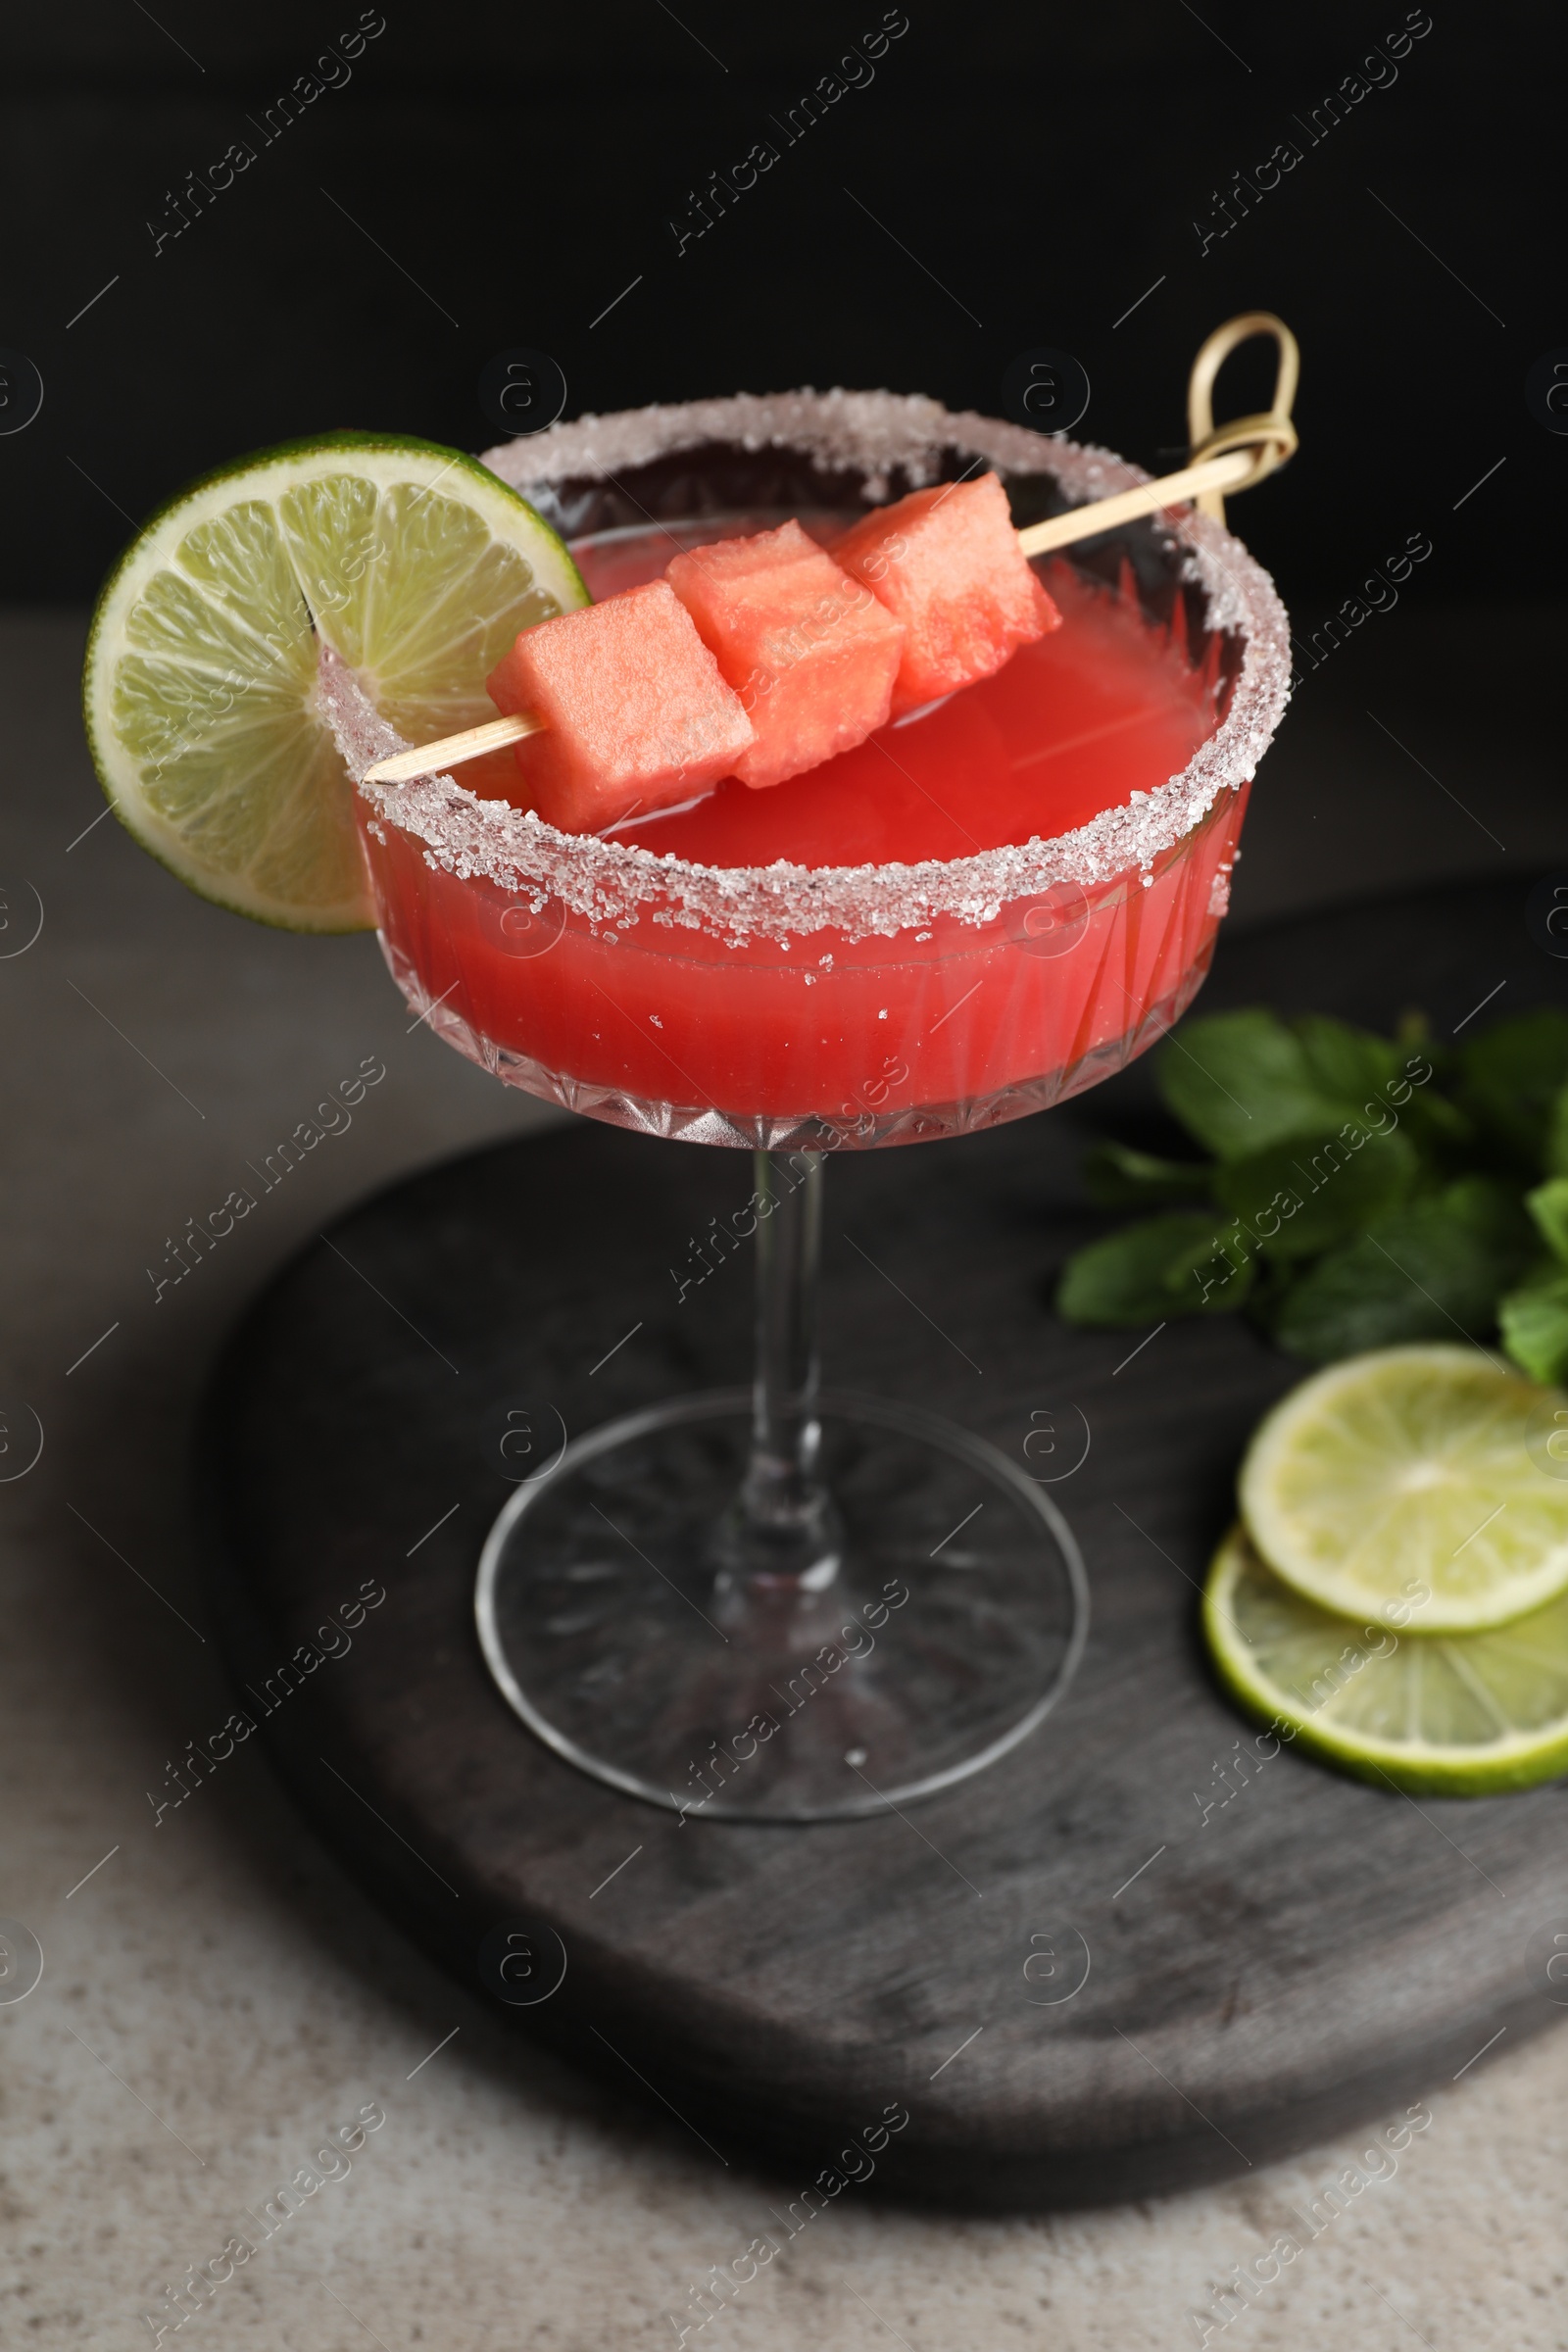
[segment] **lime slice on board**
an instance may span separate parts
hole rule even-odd
[[[351,784],[315,699],[319,638],[341,655],[384,718],[415,744],[495,717],[483,681],[522,628],[591,600],[564,545],[531,507],[473,459],[420,440],[344,432],[259,452],[201,479],[160,510],[120,560],[101,593],[91,628],[83,684],[87,737],[107,798],[134,838],[195,891],[234,910],[289,929],[331,932],[374,925],[354,824]]]
[[[1204,1635],[1219,1678],[1246,1712],[1267,1720],[1289,1740],[1360,1777],[1416,1793],[1478,1796],[1519,1789],[1568,1774],[1568,1593],[1495,1631],[1423,1640],[1320,1609],[1265,1567],[1241,1527],[1220,1545],[1202,1598]]]
[[[1474,1348],[1432,1344],[1387,1348],[1334,1364],[1288,1395],[1259,1425],[1243,1465],[1238,1492],[1243,1519],[1260,1554],[1285,1581],[1324,1608],[1426,1636],[1489,1629],[1539,1607],[1568,1588],[1568,1482],[1539,1469],[1526,1443],[1533,1424],[1552,1395]]]

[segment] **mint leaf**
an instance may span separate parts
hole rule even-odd
[[[1467,1042],[1456,1054],[1459,1075],[1455,1098],[1501,1158],[1534,1175],[1547,1167],[1547,1146],[1554,1136],[1559,1100],[1568,1080],[1568,1015],[1554,1008],[1543,1008],[1497,1024]]]
[[[1526,1206],[1558,1262],[1568,1265],[1568,1176],[1558,1176],[1526,1195]]]
[[[1557,1261],[1548,1261],[1522,1285],[1499,1300],[1498,1321],[1504,1348],[1512,1359],[1532,1378],[1548,1385],[1560,1383],[1568,1374],[1568,1271]]]
[[[1225,1164],[1215,1173],[1215,1196],[1269,1256],[1285,1260],[1312,1256],[1365,1229],[1406,1203],[1422,1171],[1419,1154],[1410,1141],[1396,1130],[1379,1136],[1350,1120],[1334,1130],[1292,1138]]]
[[[1543,1163],[1547,1176],[1568,1176],[1568,1085],[1557,1093],[1548,1115]]]
[[[1058,1305],[1074,1321],[1130,1326],[1179,1315],[1223,1312],[1250,1298],[1250,1311],[1287,1349],[1316,1361],[1406,1339],[1492,1335],[1500,1314],[1515,1359],[1546,1379],[1568,1368],[1568,1013],[1551,1008],[1525,1013],[1440,1053],[1418,1015],[1405,1018],[1395,1041],[1321,1014],[1285,1021],[1263,1007],[1191,1021],[1162,1047],[1154,1066],[1165,1104],[1215,1160],[1205,1167],[1106,1143],[1090,1156],[1084,1174],[1093,1198],[1104,1207],[1172,1203],[1171,1211],[1081,1250],[1062,1273]],[[1203,1211],[1174,1206],[1208,1198],[1219,1211],[1216,1231]],[[1542,1236],[1554,1255],[1540,1264]]]
[[[1421,1055],[1409,1056],[1399,1077],[1385,1090],[1384,1100],[1396,1108],[1410,1137],[1430,1156],[1449,1167],[1473,1159],[1476,1132],[1473,1120],[1438,1092],[1431,1082],[1432,1063]]]
[[[1355,1101],[1377,1096],[1383,1087],[1399,1075],[1410,1054],[1392,1042],[1326,1016],[1307,1015],[1292,1023],[1311,1078],[1324,1094],[1338,1100]]]
[[[1517,1282],[1536,1254],[1539,1243],[1512,1189],[1485,1177],[1467,1177],[1387,1218],[1358,1238],[1332,1250],[1291,1284],[1274,1315],[1274,1337],[1288,1351],[1318,1362],[1407,1340],[1468,1337],[1480,1343],[1494,1329],[1497,1297]]]
[[[1152,1207],[1164,1201],[1208,1200],[1211,1174],[1209,1163],[1170,1161],[1112,1141],[1103,1141],[1087,1155],[1083,1168],[1085,1188],[1097,1207]]]
[[[1223,1250],[1211,1215],[1174,1212],[1136,1223],[1080,1250],[1066,1262],[1055,1298],[1056,1310],[1068,1321],[1099,1326],[1131,1327],[1192,1314],[1224,1312],[1241,1303],[1253,1282],[1254,1260]]]
[[[1403,1124],[1421,1148],[1443,1152],[1445,1146],[1462,1145],[1473,1139],[1473,1124],[1438,1092],[1433,1082],[1439,1073],[1432,1049],[1408,1034],[1397,1043],[1322,1016],[1305,1016],[1292,1023],[1314,1078],[1324,1090],[1353,1107],[1350,1115],[1380,1131]]]
[[[1325,1016],[1306,1016],[1289,1026],[1267,1009],[1256,1008],[1189,1023],[1161,1049],[1155,1069],[1166,1106],[1224,1161],[1250,1157],[1294,1135],[1323,1137],[1347,1124],[1386,1135],[1403,1126],[1423,1149],[1460,1144],[1470,1136],[1469,1122],[1434,1091],[1435,1067],[1429,1056]]]
[[[1258,1008],[1189,1021],[1160,1048],[1156,1065],[1157,1082],[1165,1103],[1199,1141],[1223,1159],[1253,1152],[1290,1134],[1324,1129],[1348,1115],[1349,1106],[1341,1097],[1327,1093],[1314,1072],[1301,1041],[1272,1012]]]

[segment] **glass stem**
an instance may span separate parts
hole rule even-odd
[[[822,1189],[822,1154],[759,1152],[755,1155],[757,1263],[753,1429],[747,1473],[725,1531],[729,1579],[781,1598],[821,1593],[837,1575],[842,1542],[839,1515],[819,1476],[818,1371],[816,1330]]]
[[[813,1486],[819,1432],[816,1416],[818,1374],[816,1336],[823,1165],[819,1152],[786,1155],[760,1150],[754,1155],[758,1217],[757,1234],[753,1446],[747,1484],[769,1516],[794,1512]]]

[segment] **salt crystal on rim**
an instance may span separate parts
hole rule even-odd
[[[391,826],[421,845],[426,863],[464,879],[481,877],[539,907],[550,898],[598,925],[627,930],[647,914],[657,926],[702,931],[739,948],[755,935],[782,944],[831,928],[854,940],[921,928],[942,917],[977,928],[997,921],[1004,905],[1064,882],[1093,887],[1138,869],[1147,884],[1153,864],[1197,825],[1222,793],[1250,781],[1276,729],[1290,691],[1288,619],[1269,576],[1230,532],[1198,512],[1174,510],[1161,518],[1179,575],[1203,590],[1208,628],[1241,639],[1244,653],[1226,715],[1179,775],[1066,833],[951,860],[810,868],[780,859],[766,866],[714,867],[598,836],[567,835],[506,803],[481,799],[445,774],[397,785],[358,784],[378,839]],[[895,468],[915,484],[937,479],[945,451],[985,458],[1002,473],[1052,474],[1075,504],[1099,499],[1151,478],[1111,453],[1045,436],[975,413],[951,413],[926,396],[804,389],[585,416],[485,454],[489,466],[550,513],[555,484],[596,476],[610,481],[619,470],[712,442],[804,453],[823,472],[856,468],[877,489]],[[376,760],[411,746],[376,714],[349,669],[323,644],[317,695],[350,772],[358,781]]]

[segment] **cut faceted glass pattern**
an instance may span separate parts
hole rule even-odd
[[[721,1040],[696,1026],[650,1053],[636,1034],[618,1051],[604,1035],[608,998],[594,986],[585,1036],[568,1028],[565,1016],[581,1002],[568,977],[574,956],[590,960],[616,986],[629,960],[575,927],[559,905],[494,898],[493,936],[543,961],[561,956],[555,989],[538,993],[563,1008],[556,1054],[549,1061],[500,1038],[501,1016],[482,1026],[468,1016],[473,994],[445,975],[462,961],[453,938],[440,939],[434,909],[417,963],[399,939],[382,932],[383,953],[407,1001],[436,1034],[505,1084],[613,1125],[680,1141],[768,1150],[862,1150],[967,1134],[1047,1108],[1111,1076],[1165,1034],[1192,1002],[1208,970],[1246,794],[1231,796],[1180,849],[1149,888],[1110,885],[1098,900],[1068,899],[1063,919],[1050,899],[1014,903],[983,948],[932,962],[930,985],[956,1011],[932,1014],[937,1042],[963,1017],[964,998],[1001,966],[1011,971],[1007,1002],[995,1009],[988,1038],[973,1019],[948,1044],[943,1066],[956,1084],[946,1097],[915,1086],[906,1056],[888,1054],[885,1026],[876,1020],[879,965],[858,969],[860,1087],[828,1111],[745,1102],[785,1082],[734,1076]],[[796,984],[775,965],[724,978],[740,992],[724,1007],[724,1037],[744,1039],[749,1024],[745,989]],[[1078,932],[1062,954],[1042,954],[1028,924],[1044,911],[1044,939]],[[1057,1041],[1045,1068],[1026,1066],[1045,1037]]]

